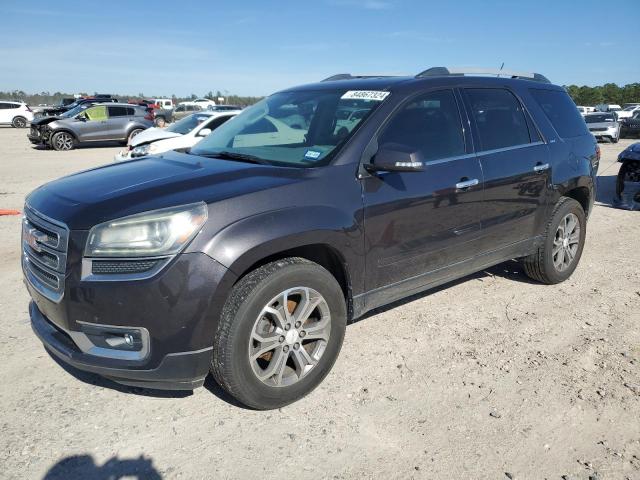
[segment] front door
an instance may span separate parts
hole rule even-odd
[[[424,172],[387,172],[363,178],[364,219],[366,243],[366,288],[372,295],[367,302],[379,304],[404,296],[448,274],[445,267],[474,256],[476,242],[480,236],[480,210],[482,203],[483,176],[479,160],[470,150],[470,144],[466,142],[459,106],[453,91],[446,89],[421,94],[408,100],[388,122],[377,139],[378,145],[400,144],[418,153],[424,163]]]
[[[80,142],[104,140],[108,138],[108,129],[107,120],[108,122],[107,107],[104,105],[97,105],[87,109],[76,118],[74,125],[74,129]],[[78,117],[83,117],[83,119],[79,119]]]
[[[550,166],[548,149],[518,98],[506,88],[469,88],[462,91],[474,130],[476,150],[484,173],[484,203],[481,217],[483,236],[482,251],[495,250],[530,239],[538,234],[544,219],[550,173]]]

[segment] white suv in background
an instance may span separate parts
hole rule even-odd
[[[33,119],[33,113],[27,105],[22,102],[4,101],[0,100],[0,125],[10,125],[16,128],[25,128]]]
[[[170,110],[174,108],[173,100],[172,99],[162,98],[157,98],[153,100],[155,104],[159,106],[159,108],[163,109]]]
[[[625,108],[622,110],[616,112],[618,119],[618,120],[622,120],[624,118],[631,118],[636,112],[640,112],[640,105],[636,105],[634,106],[629,106]]]

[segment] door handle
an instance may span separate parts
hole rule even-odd
[[[549,163],[544,163],[546,164],[538,164],[534,166],[534,171],[537,172],[542,172],[549,169],[550,167]]]
[[[472,179],[468,180],[463,180],[455,184],[456,190],[464,190],[479,184],[479,180],[477,179]]]

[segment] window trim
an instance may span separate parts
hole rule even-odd
[[[474,151],[478,156],[487,154],[487,152],[492,153],[496,153],[526,147],[532,145],[547,144],[548,142],[536,122],[535,119],[518,93],[508,86],[465,85],[459,87],[470,124],[470,127],[474,130],[479,142],[481,142],[480,135],[478,129],[477,124],[467,97],[466,90],[473,90],[485,89],[494,90],[505,90],[512,94],[520,105],[525,115],[525,121],[531,142],[495,149],[487,150],[482,150],[478,144],[476,147],[476,140],[473,141],[473,147]],[[531,134],[529,130],[529,122],[527,116],[536,130],[541,140],[536,141],[532,141]]]
[[[403,108],[418,97],[423,95],[445,91],[451,92],[455,102],[458,112],[465,154],[460,155],[450,156],[432,160],[424,161],[423,165],[431,165],[456,160],[473,156],[474,152],[469,150],[469,145],[474,143],[468,141],[468,133],[464,123],[466,116],[466,111],[461,108],[460,101],[455,91],[457,87],[449,86],[444,87],[440,86],[418,91],[410,95],[396,105],[377,129],[369,142],[365,148],[360,162],[360,166],[370,159],[373,155],[365,161],[364,156],[371,147],[373,141],[376,143],[377,148],[379,148],[379,138],[389,124],[398,114]]]

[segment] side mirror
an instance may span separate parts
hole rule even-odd
[[[213,131],[209,128],[202,128],[197,134],[198,137],[205,137],[211,133]]]
[[[85,122],[87,121],[87,116],[83,113],[82,113],[75,117],[77,118],[75,119]]]
[[[388,171],[389,172],[418,172],[424,170],[424,166],[419,153],[410,147],[404,145],[388,143],[390,144],[383,144],[378,150],[374,157],[372,162],[368,164],[364,164],[364,168],[370,172]]]

